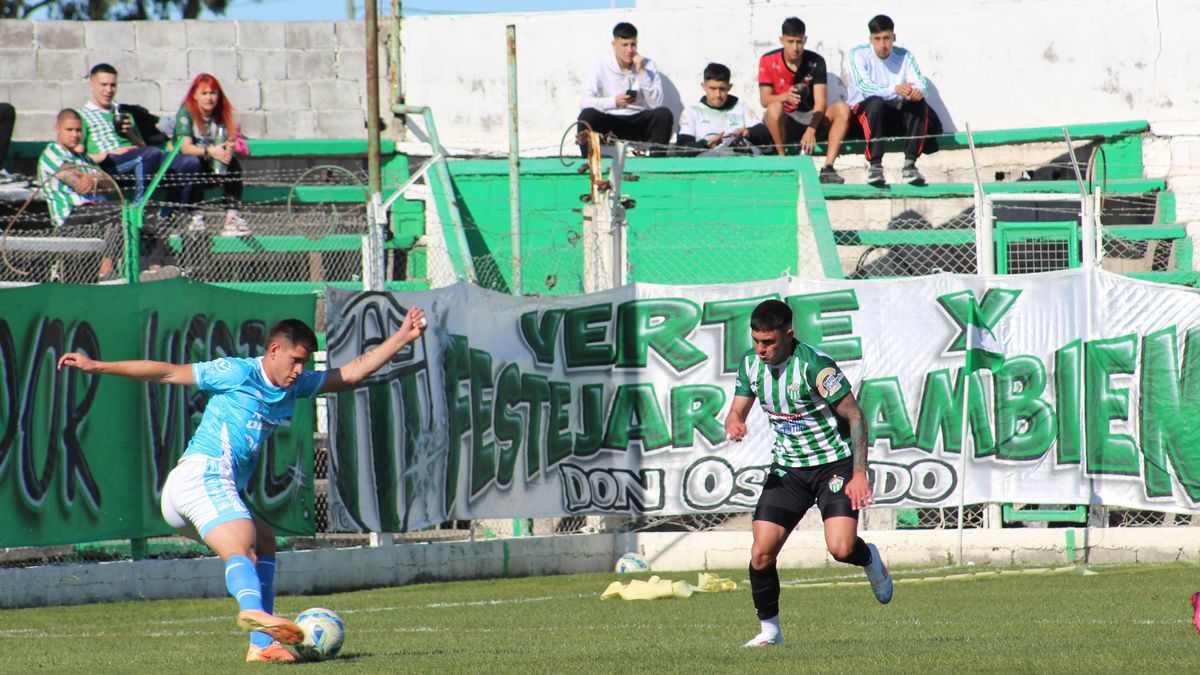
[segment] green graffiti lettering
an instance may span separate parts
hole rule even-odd
[[[1057,464],[1079,464],[1082,458],[1081,421],[1083,417],[1081,396],[1083,371],[1082,364],[1083,349],[1081,341],[1076,340],[1055,351],[1055,373],[1056,407],[1058,411],[1056,459]]]
[[[538,312],[534,311],[527,312],[522,315],[520,321],[520,329],[523,339],[534,355],[537,363],[544,365],[552,365],[555,361],[555,353],[556,339],[563,319],[564,309],[553,309],[544,311],[539,320]]]
[[[961,352],[966,350],[966,327],[971,324],[970,317],[975,316],[988,330],[992,329],[1015,302],[1021,290],[994,288],[987,291],[981,303],[977,303],[973,291],[965,291],[939,296],[938,301],[958,326],[959,332],[948,350],[950,352]]]
[[[1042,457],[1054,440],[1056,428],[1056,416],[1050,404],[1041,398],[1049,378],[1044,365],[1039,359],[1031,356],[1020,355],[1008,358],[998,372],[994,373],[995,393],[995,408],[999,459],[1032,460]]]
[[[670,443],[671,439],[663,412],[660,407],[654,385],[650,383],[641,384],[627,384],[618,386],[611,409],[604,445],[605,447],[623,451],[627,450],[631,440],[641,440],[644,451],[664,447]]]
[[[706,360],[707,355],[686,339],[699,325],[700,307],[688,299],[660,298],[624,302],[619,309],[618,330],[621,340],[618,349],[618,365],[627,368],[631,367],[644,368],[647,364],[648,351],[654,349],[676,372],[682,372]]]
[[[559,462],[570,457],[573,453],[574,435],[570,429],[570,420],[571,388],[570,383],[556,381],[550,383],[550,401],[548,418],[547,461],[547,466],[553,466]]]
[[[496,475],[496,483],[503,488],[511,485],[524,436],[524,421],[522,415],[512,409],[520,405],[523,393],[521,372],[516,363],[510,363],[502,369],[496,381],[494,399],[494,433],[500,449]]]
[[[838,362],[859,361],[862,357],[861,339],[856,337],[830,339],[834,336],[849,335],[853,332],[851,316],[825,316],[831,312],[857,311],[859,307],[854,289],[844,289],[838,291],[792,296],[785,299],[794,312],[793,324],[797,338],[824,351]]]
[[[495,480],[497,459],[494,441],[485,440],[485,433],[492,428],[492,358],[490,354],[478,349],[470,349],[471,367],[470,388],[472,423],[471,474],[471,495],[476,495]]]
[[[595,454],[602,446],[604,440],[605,422],[605,401],[603,384],[588,384],[581,387],[581,402],[582,432],[575,436],[574,453],[577,457],[589,457]]]
[[[712,385],[686,385],[672,388],[670,399],[672,444],[677,448],[694,446],[694,435],[698,430],[712,445],[721,442],[724,438],[724,425],[718,418],[725,402],[725,393],[722,388]]]
[[[1129,388],[1115,386],[1110,377],[1115,374],[1134,374],[1137,336],[1132,334],[1116,338],[1091,341],[1085,347],[1087,446],[1087,469],[1090,473],[1138,475],[1138,451],[1134,439],[1128,434],[1112,433],[1111,420],[1127,420],[1129,415]]]
[[[755,307],[763,301],[769,299],[779,299],[777,294],[749,298],[709,302],[704,305],[702,323],[706,325],[719,324],[723,325],[723,348],[722,373],[732,373],[737,371],[741,357],[753,346],[750,334],[750,317]]]
[[[549,401],[550,393],[550,386],[548,377],[532,374],[522,374],[522,400],[528,404],[528,417],[526,453],[526,478],[532,478],[541,470],[543,451],[543,407]]]
[[[471,429],[471,412],[470,397],[460,395],[460,383],[470,378],[470,357],[467,337],[459,335],[451,335],[445,351],[443,368],[444,372],[445,399],[448,406],[449,443],[445,481],[445,498],[444,505],[448,512],[452,509],[457,496],[458,477],[462,442],[462,436]]]
[[[566,312],[563,331],[565,361],[568,368],[610,365],[615,362],[615,349],[608,331],[607,324],[611,322],[612,308],[611,302],[589,306],[573,308]]]
[[[961,406],[956,406],[950,371],[947,368],[927,373],[923,386],[922,399],[918,414],[916,447],[931,453],[936,448],[939,437],[943,438],[944,447],[947,452],[956,452],[960,451],[961,435]]]
[[[1200,373],[1200,327],[1187,332],[1182,369],[1179,365],[1175,327],[1148,334],[1144,339],[1141,372],[1141,414],[1140,423],[1146,493],[1148,497],[1166,497],[1172,494],[1171,479],[1166,467],[1168,457],[1183,489],[1193,503],[1200,500]]]
[[[868,444],[873,446],[880,437],[888,439],[891,449],[913,447],[916,443],[916,438],[898,378],[890,377],[886,378],[864,379],[859,396],[859,402],[867,422],[868,434]]]

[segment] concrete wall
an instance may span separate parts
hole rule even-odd
[[[656,61],[668,80],[668,101],[677,111],[699,98],[701,70],[708,61],[721,61],[732,68],[735,95],[757,101],[756,75],[758,55],[777,47],[781,20],[795,14],[808,23],[809,47],[826,57],[831,75],[844,82],[848,49],[867,40],[866,23],[876,8],[851,0],[834,0],[806,4],[773,0],[639,0],[637,9],[508,15],[428,16],[406,18],[403,25],[403,72],[407,102],[433,107],[443,142],[461,149],[506,151],[505,24],[517,24],[522,147],[537,155],[553,147],[577,113],[582,79],[596,60],[610,53],[611,27],[619,20],[633,21],[639,29],[639,50]],[[895,21],[898,44],[910,48],[930,81],[950,128],[988,129],[1139,119],[1154,123],[1183,122],[1193,135],[1200,126],[1200,89],[1194,86],[1193,64],[1200,62],[1200,43],[1190,37],[1191,26],[1200,24],[1200,3],[1177,0],[990,0],[986,2],[895,0],[884,8]],[[430,55],[453,60],[442,66],[430,66]]]
[[[745,569],[752,540],[749,531],[690,533],[636,533],[522,538],[476,542],[422,544],[280,553],[277,586],[280,595],[319,594],[421,582],[611,571],[618,557],[629,550],[642,552],[654,571],[692,581],[694,570]],[[0,569],[0,609],[137,600],[226,596],[222,564],[215,558],[202,558]],[[1092,564],[1200,561],[1200,528],[1177,528],[1048,529],[970,530],[964,532],[964,559],[978,565],[1067,565],[1067,534],[1074,533],[1078,561]],[[894,571],[903,567],[946,566],[954,561],[959,545],[956,531],[871,530],[863,536],[877,545]],[[779,558],[780,568],[806,568],[835,565],[826,552],[820,530],[795,531]]]
[[[117,101],[143,105],[156,114],[174,116],[194,76],[205,71],[218,77],[248,136],[259,138],[365,138],[365,30],[362,22],[243,22],[205,21],[88,22],[0,20],[0,101],[10,101],[18,110],[15,140],[47,140],[53,137],[53,116],[62,107],[81,106],[90,97],[85,78],[93,64],[110,62],[120,73]],[[386,57],[381,49],[382,91],[387,92]]]
[[[757,56],[776,47],[781,19],[796,14],[808,22],[809,46],[825,56],[836,83],[845,80],[847,50],[866,40],[870,9],[852,0],[829,0],[815,5],[766,0],[640,0],[636,9],[504,14],[418,16],[403,20],[401,72],[407,103],[432,106],[443,142],[456,151],[507,152],[505,25],[517,25],[521,137],[524,154],[553,155],[563,131],[577,115],[581,84],[592,63],[610,52],[611,26],[619,20],[631,20],[639,27],[641,51],[657,61],[668,81],[667,102],[677,112],[700,96],[699,77],[707,61],[722,61],[732,68],[736,95],[755,101]],[[911,48],[935,90],[933,95],[950,127],[1000,128],[1145,118],[1175,134],[1195,134],[1200,125],[1200,90],[1194,86],[1191,65],[1200,61],[1200,42],[1191,39],[1190,28],[1200,22],[1200,3],[1171,0],[991,0],[984,2],[893,0],[886,9],[896,21],[899,44]],[[17,140],[48,139],[51,114],[64,105],[79,105],[88,97],[83,75],[92,64],[107,60],[123,72],[120,99],[173,115],[193,75],[209,70],[225,83],[250,135],[279,138],[364,137],[364,30],[362,22],[288,22],[283,15],[280,22],[104,22],[0,21],[0,100],[12,101],[19,110]],[[386,52],[381,51],[381,93],[387,97]],[[386,44],[387,21],[380,21],[381,41]]]

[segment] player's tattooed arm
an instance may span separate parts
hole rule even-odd
[[[852,393],[847,393],[835,406],[835,412],[848,422],[851,439],[850,439],[853,473],[865,473],[867,469],[867,462],[868,450],[865,420],[862,410]]]
[[[427,323],[424,311],[417,307],[413,307],[408,310],[398,330],[376,347],[362,354],[350,363],[342,367],[330,370],[325,384],[320,391],[326,393],[342,391],[356,386],[378,370],[407,344],[415,340],[424,333]]]

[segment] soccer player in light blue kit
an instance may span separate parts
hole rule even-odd
[[[275,532],[266,522],[252,515],[238,493],[248,482],[258,462],[260,448],[279,425],[289,423],[297,399],[352,388],[378,370],[400,350],[423,334],[426,322],[422,309],[410,308],[397,332],[344,367],[326,371],[306,371],[304,366],[318,346],[316,336],[310,327],[296,318],[278,322],[268,333],[266,354],[257,358],[228,357],[188,365],[145,360],[107,362],[94,360],[79,352],[62,355],[57,367],[71,366],[92,374],[110,374],[161,384],[193,385],[211,394],[200,424],[175,468],[168,475],[160,503],[164,518],[177,532],[206,543],[224,562],[226,586],[239,605],[238,626],[251,632],[247,661],[295,661],[297,656],[283,646],[301,643],[304,634],[293,621],[273,615],[275,559]]]

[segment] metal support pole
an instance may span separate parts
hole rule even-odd
[[[615,155],[609,172],[610,184],[609,198],[610,202],[612,259],[611,264],[612,287],[617,287],[625,285],[627,278],[626,244],[627,230],[620,192],[624,168],[624,161],[628,146],[622,141],[616,141],[615,146]]]
[[[374,195],[381,192],[380,166],[379,103],[377,3],[373,0],[365,2],[366,10],[366,54],[368,151],[369,192]]]
[[[523,295],[521,237],[520,174],[518,113],[518,96],[515,25],[507,25],[508,102],[509,124],[509,178],[511,245],[512,266],[510,286],[514,295]]]
[[[971,129],[968,123],[965,128],[974,171],[974,203],[976,214],[976,241],[977,273],[982,275],[995,274],[995,245],[990,201],[986,197],[982,180]]]
[[[392,9],[388,41],[390,61],[389,67],[390,85],[390,100],[392,104],[404,104],[404,97],[402,89],[401,46],[402,11],[401,0],[392,0]],[[396,116],[394,122],[398,127],[394,127],[393,131],[403,135],[405,131],[405,118],[401,116]]]

